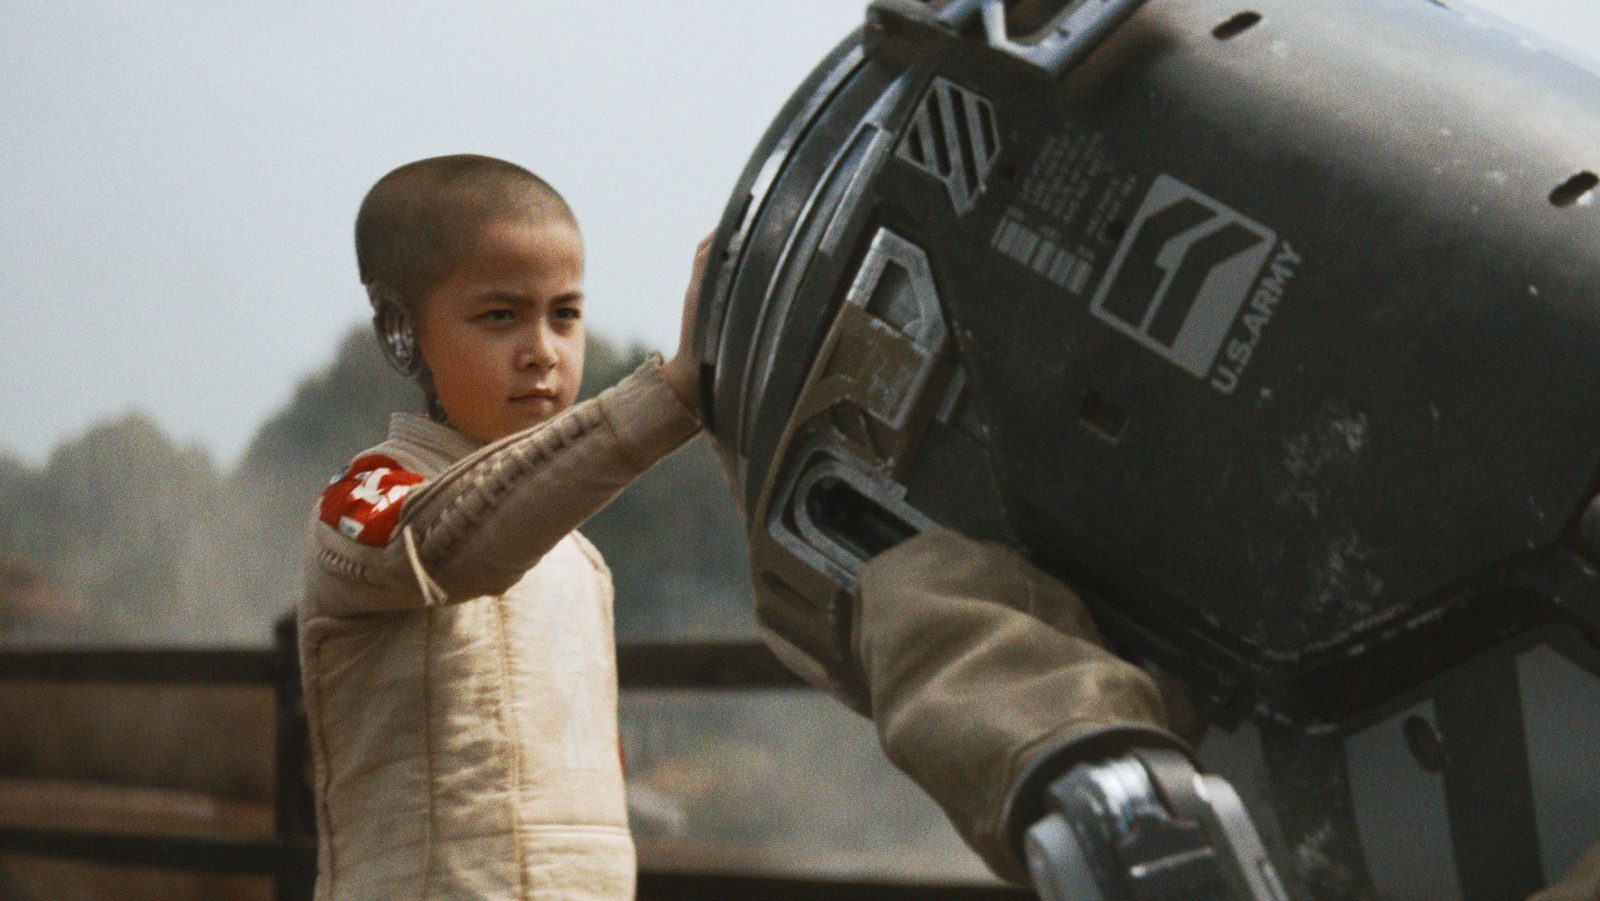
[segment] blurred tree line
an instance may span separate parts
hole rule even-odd
[[[384,363],[367,328],[349,333],[330,365],[304,380],[286,406],[263,423],[237,465],[225,472],[199,447],[181,447],[139,412],[99,425],[55,450],[43,466],[35,469],[0,453],[0,637],[15,641],[165,644],[256,644],[270,641],[272,622],[291,608],[299,590],[305,525],[322,487],[354,454],[383,440],[390,411],[420,411],[418,390]],[[748,635],[754,628],[742,530],[725,479],[701,437],[666,459],[582,529],[604,552],[616,578],[618,628],[624,638]],[[591,396],[637,367],[646,353],[590,336],[583,396]]]

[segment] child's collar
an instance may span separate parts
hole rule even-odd
[[[441,454],[453,462],[467,456],[482,447],[482,443],[447,425],[415,413],[393,413],[390,420],[389,437],[418,445],[430,451]]]

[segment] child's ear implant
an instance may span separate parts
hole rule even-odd
[[[404,376],[413,376],[419,371],[421,359],[417,349],[414,330],[408,313],[402,304],[389,292],[377,284],[368,284],[368,295],[374,309],[373,321],[381,352],[390,364]]]

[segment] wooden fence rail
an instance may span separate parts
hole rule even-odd
[[[285,623],[274,648],[126,650],[85,649],[0,651],[0,681],[115,684],[218,685],[258,685],[274,689],[276,716],[275,830],[272,839],[245,840],[75,831],[0,828],[0,852],[110,864],[268,876],[273,879],[277,901],[310,901],[315,878],[316,839],[308,786],[305,724],[293,630]],[[1013,901],[1034,896],[1012,889],[842,881],[703,872],[667,873],[645,871],[639,877],[639,901],[689,901],[693,899],[760,899],[764,901],[911,901]],[[703,691],[806,688],[806,684],[777,661],[763,644],[754,641],[628,643],[618,648],[619,683],[623,689]]]

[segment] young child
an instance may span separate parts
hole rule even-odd
[[[407,164],[384,176],[365,197],[355,225],[358,264],[386,356],[421,382],[431,415],[396,414],[385,442],[357,456],[323,493],[313,522],[305,594],[299,610],[300,650],[313,756],[319,837],[318,899],[486,898],[630,899],[634,890],[634,851],[626,820],[619,750],[611,580],[599,553],[574,529],[634,479],[698,430],[689,344],[704,244],[687,294],[678,356],[667,363],[653,360],[598,398],[574,405],[584,365],[583,250],[577,223],[562,197],[532,173],[501,160],[454,155]]]

